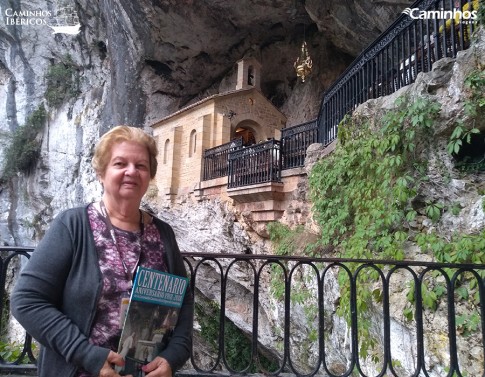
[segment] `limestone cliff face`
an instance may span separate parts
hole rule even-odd
[[[245,56],[255,56],[262,64],[262,91],[288,118],[288,126],[316,118],[322,91],[332,83],[358,53],[376,38],[410,2],[383,1],[377,6],[363,7],[359,1],[345,1],[345,12],[341,2],[266,0],[256,2],[231,0],[217,1],[168,0],[148,1],[103,0],[96,2],[81,0],[71,4],[77,13],[82,28],[78,35],[56,34],[46,25],[58,11],[58,5],[43,0],[23,1],[0,1],[0,86],[0,118],[5,120],[0,126],[0,143],[7,145],[16,129],[23,124],[38,106],[46,103],[47,75],[52,67],[61,64],[75,71],[76,81],[71,94],[54,106],[48,106],[48,125],[38,133],[37,139],[41,144],[40,157],[28,175],[22,174],[0,188],[0,243],[26,245],[36,243],[53,216],[64,208],[93,200],[99,196],[100,190],[90,166],[92,147],[99,136],[112,126],[123,123],[147,127],[154,121],[208,95],[234,88],[235,62]],[[314,63],[314,73],[304,85],[295,78],[293,65],[304,37],[307,41]],[[359,21],[364,17],[377,23]],[[2,148],[0,160],[6,159]]]

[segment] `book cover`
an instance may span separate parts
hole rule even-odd
[[[177,322],[179,311],[182,305],[186,290],[189,283],[188,278],[139,266],[137,270],[129,302],[125,316],[124,323],[119,344],[118,351],[125,359],[125,366],[115,368],[120,375],[131,375],[136,376],[141,375],[141,366],[153,360],[166,345]]]

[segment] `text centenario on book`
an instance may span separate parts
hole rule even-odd
[[[152,360],[161,352],[168,342],[171,333],[177,322],[178,314],[183,302],[189,279],[179,276],[139,266],[137,270],[128,308],[126,313],[118,351],[125,359],[125,367],[119,370],[120,374],[129,374],[138,375],[140,366]]]

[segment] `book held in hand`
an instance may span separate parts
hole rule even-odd
[[[125,366],[115,368],[120,375],[142,376],[141,366],[153,360],[167,345],[172,332],[177,322],[179,311],[182,305],[189,280],[188,278],[139,266],[137,270],[134,283],[124,321],[118,351],[125,358]]]

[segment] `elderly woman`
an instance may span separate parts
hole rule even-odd
[[[11,298],[12,313],[24,327],[42,346],[38,362],[39,377],[49,376],[80,377],[92,376],[119,377],[113,366],[123,366],[123,357],[117,353],[121,329],[120,314],[123,310],[121,300],[129,294],[135,269],[140,265],[186,277],[186,272],[172,228],[163,221],[140,209],[140,203],[157,168],[157,149],[155,140],[136,127],[118,126],[103,135],[96,147],[92,163],[103,187],[102,199],[98,202],[67,210],[56,217],[20,275]],[[178,317],[178,321],[168,344],[153,361],[142,367],[148,377],[169,376],[189,359],[192,338],[193,294],[188,290]]]

